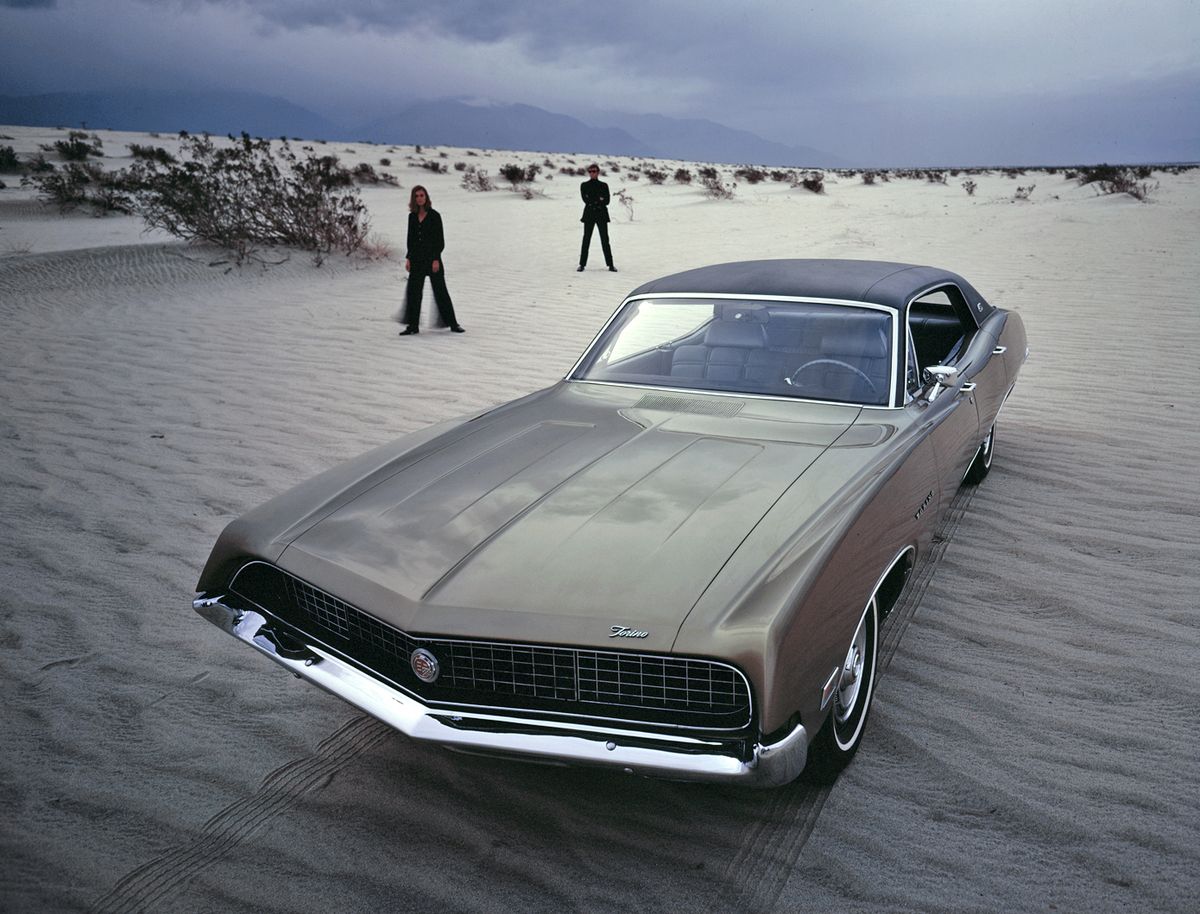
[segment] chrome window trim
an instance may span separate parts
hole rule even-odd
[[[629,296],[623,300],[589,343],[564,377],[563,381],[605,384],[659,390],[681,390],[700,393],[712,393],[774,400],[825,403],[862,408],[889,409],[903,408],[903,404],[897,404],[897,359],[899,348],[899,334],[900,312],[894,307],[871,302],[816,296],[794,296],[724,293],[698,293],[672,292],[668,293],[650,293]],[[713,391],[622,382],[602,381],[572,377],[609,327],[629,304],[636,301],[675,299],[780,302],[812,304],[825,304],[844,307],[864,308],[889,314],[893,317],[887,405],[855,403],[761,394],[740,394],[729,391]]]
[[[342,603],[417,642],[486,645],[501,645],[514,648],[549,649],[602,653],[657,660],[703,662],[728,669],[738,677],[745,686],[748,703],[746,720],[738,727],[718,727],[651,721],[565,711],[512,707],[502,704],[476,704],[468,702],[450,702],[428,699],[326,641],[320,636],[304,630],[304,636],[325,651],[332,653],[399,691],[435,709],[453,716],[454,709],[472,709],[524,715],[526,721],[533,719],[559,723],[552,718],[570,718],[614,723],[710,733],[741,733],[754,722],[755,714],[754,690],[748,678],[739,668],[725,661],[690,655],[664,655],[590,647],[439,637],[416,636],[305,580],[276,564],[258,558],[241,565],[229,581],[226,591],[253,605],[267,618],[290,624],[257,602],[234,589],[237,579],[243,571],[255,565],[263,565]],[[653,710],[670,713],[670,708],[657,708]]]

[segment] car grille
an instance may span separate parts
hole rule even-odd
[[[289,625],[432,704],[481,706],[716,730],[737,730],[747,726],[751,718],[749,687],[743,675],[730,665],[710,660],[613,651],[412,636],[271,565],[254,561],[238,571],[229,589]],[[438,659],[441,674],[433,685],[417,680],[408,659],[416,648],[425,648]]]

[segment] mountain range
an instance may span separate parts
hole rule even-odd
[[[577,118],[528,105],[449,99],[412,102],[385,116],[360,124],[341,124],[285,99],[247,91],[161,91],[131,89],[123,90],[58,93],[27,96],[0,96],[0,124],[77,127],[136,131],[228,133],[401,144],[442,145],[549,152],[652,157],[693,161],[784,166],[840,166],[848,163],[823,150],[777,143],[712,121],[614,113],[591,118],[604,123],[589,124]]]

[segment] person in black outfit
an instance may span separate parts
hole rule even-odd
[[[419,334],[419,321],[425,277],[429,277],[441,324],[449,327],[452,332],[463,333],[465,329],[457,322],[451,298],[446,286],[444,266],[441,257],[445,242],[441,215],[432,208],[428,193],[423,186],[417,185],[412,188],[410,197],[405,268],[409,273],[406,289],[406,306],[403,320],[406,325],[400,336]]]
[[[609,271],[617,272],[613,260],[608,233],[609,214],[607,209],[610,198],[608,185],[598,179],[599,167],[596,163],[588,167],[589,180],[582,183],[580,187],[581,197],[584,203],[584,209],[581,221],[584,225],[584,230],[578,271],[583,271],[586,266],[593,228],[598,228],[604,257]]]

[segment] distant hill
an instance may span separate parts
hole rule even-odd
[[[608,125],[591,125],[573,117],[522,104],[478,103],[455,99],[414,103],[367,124],[351,125],[336,122],[286,99],[246,91],[161,91],[129,90],[59,93],[20,97],[0,96],[0,124],[73,127],[171,133],[182,130],[223,134],[246,132],[256,136],[379,142],[384,144],[439,145],[597,155],[657,157],[692,161],[785,166],[840,166],[846,164],[836,156],[813,148],[787,146],[707,120],[683,120],[654,115],[607,114]]]
[[[344,138],[345,131],[320,115],[281,98],[240,91],[161,91],[132,89],[96,92],[58,93],[22,97],[0,96],[0,123],[17,125],[79,127],[85,123],[87,128],[174,133],[182,130],[220,134],[247,132],[262,137],[295,136],[307,139]]]
[[[765,139],[747,131],[733,129],[709,120],[671,118],[658,115],[610,114],[610,122],[649,144],[663,157],[695,161],[782,166],[807,166],[846,167],[849,163],[825,151],[805,146],[790,146]]]
[[[354,131],[357,138],[384,143],[444,145],[467,147],[529,150],[549,152],[638,156],[651,156],[656,154],[652,148],[620,128],[596,128],[571,117],[524,104],[474,104],[456,100],[441,100],[414,104],[386,118],[365,125]]]

